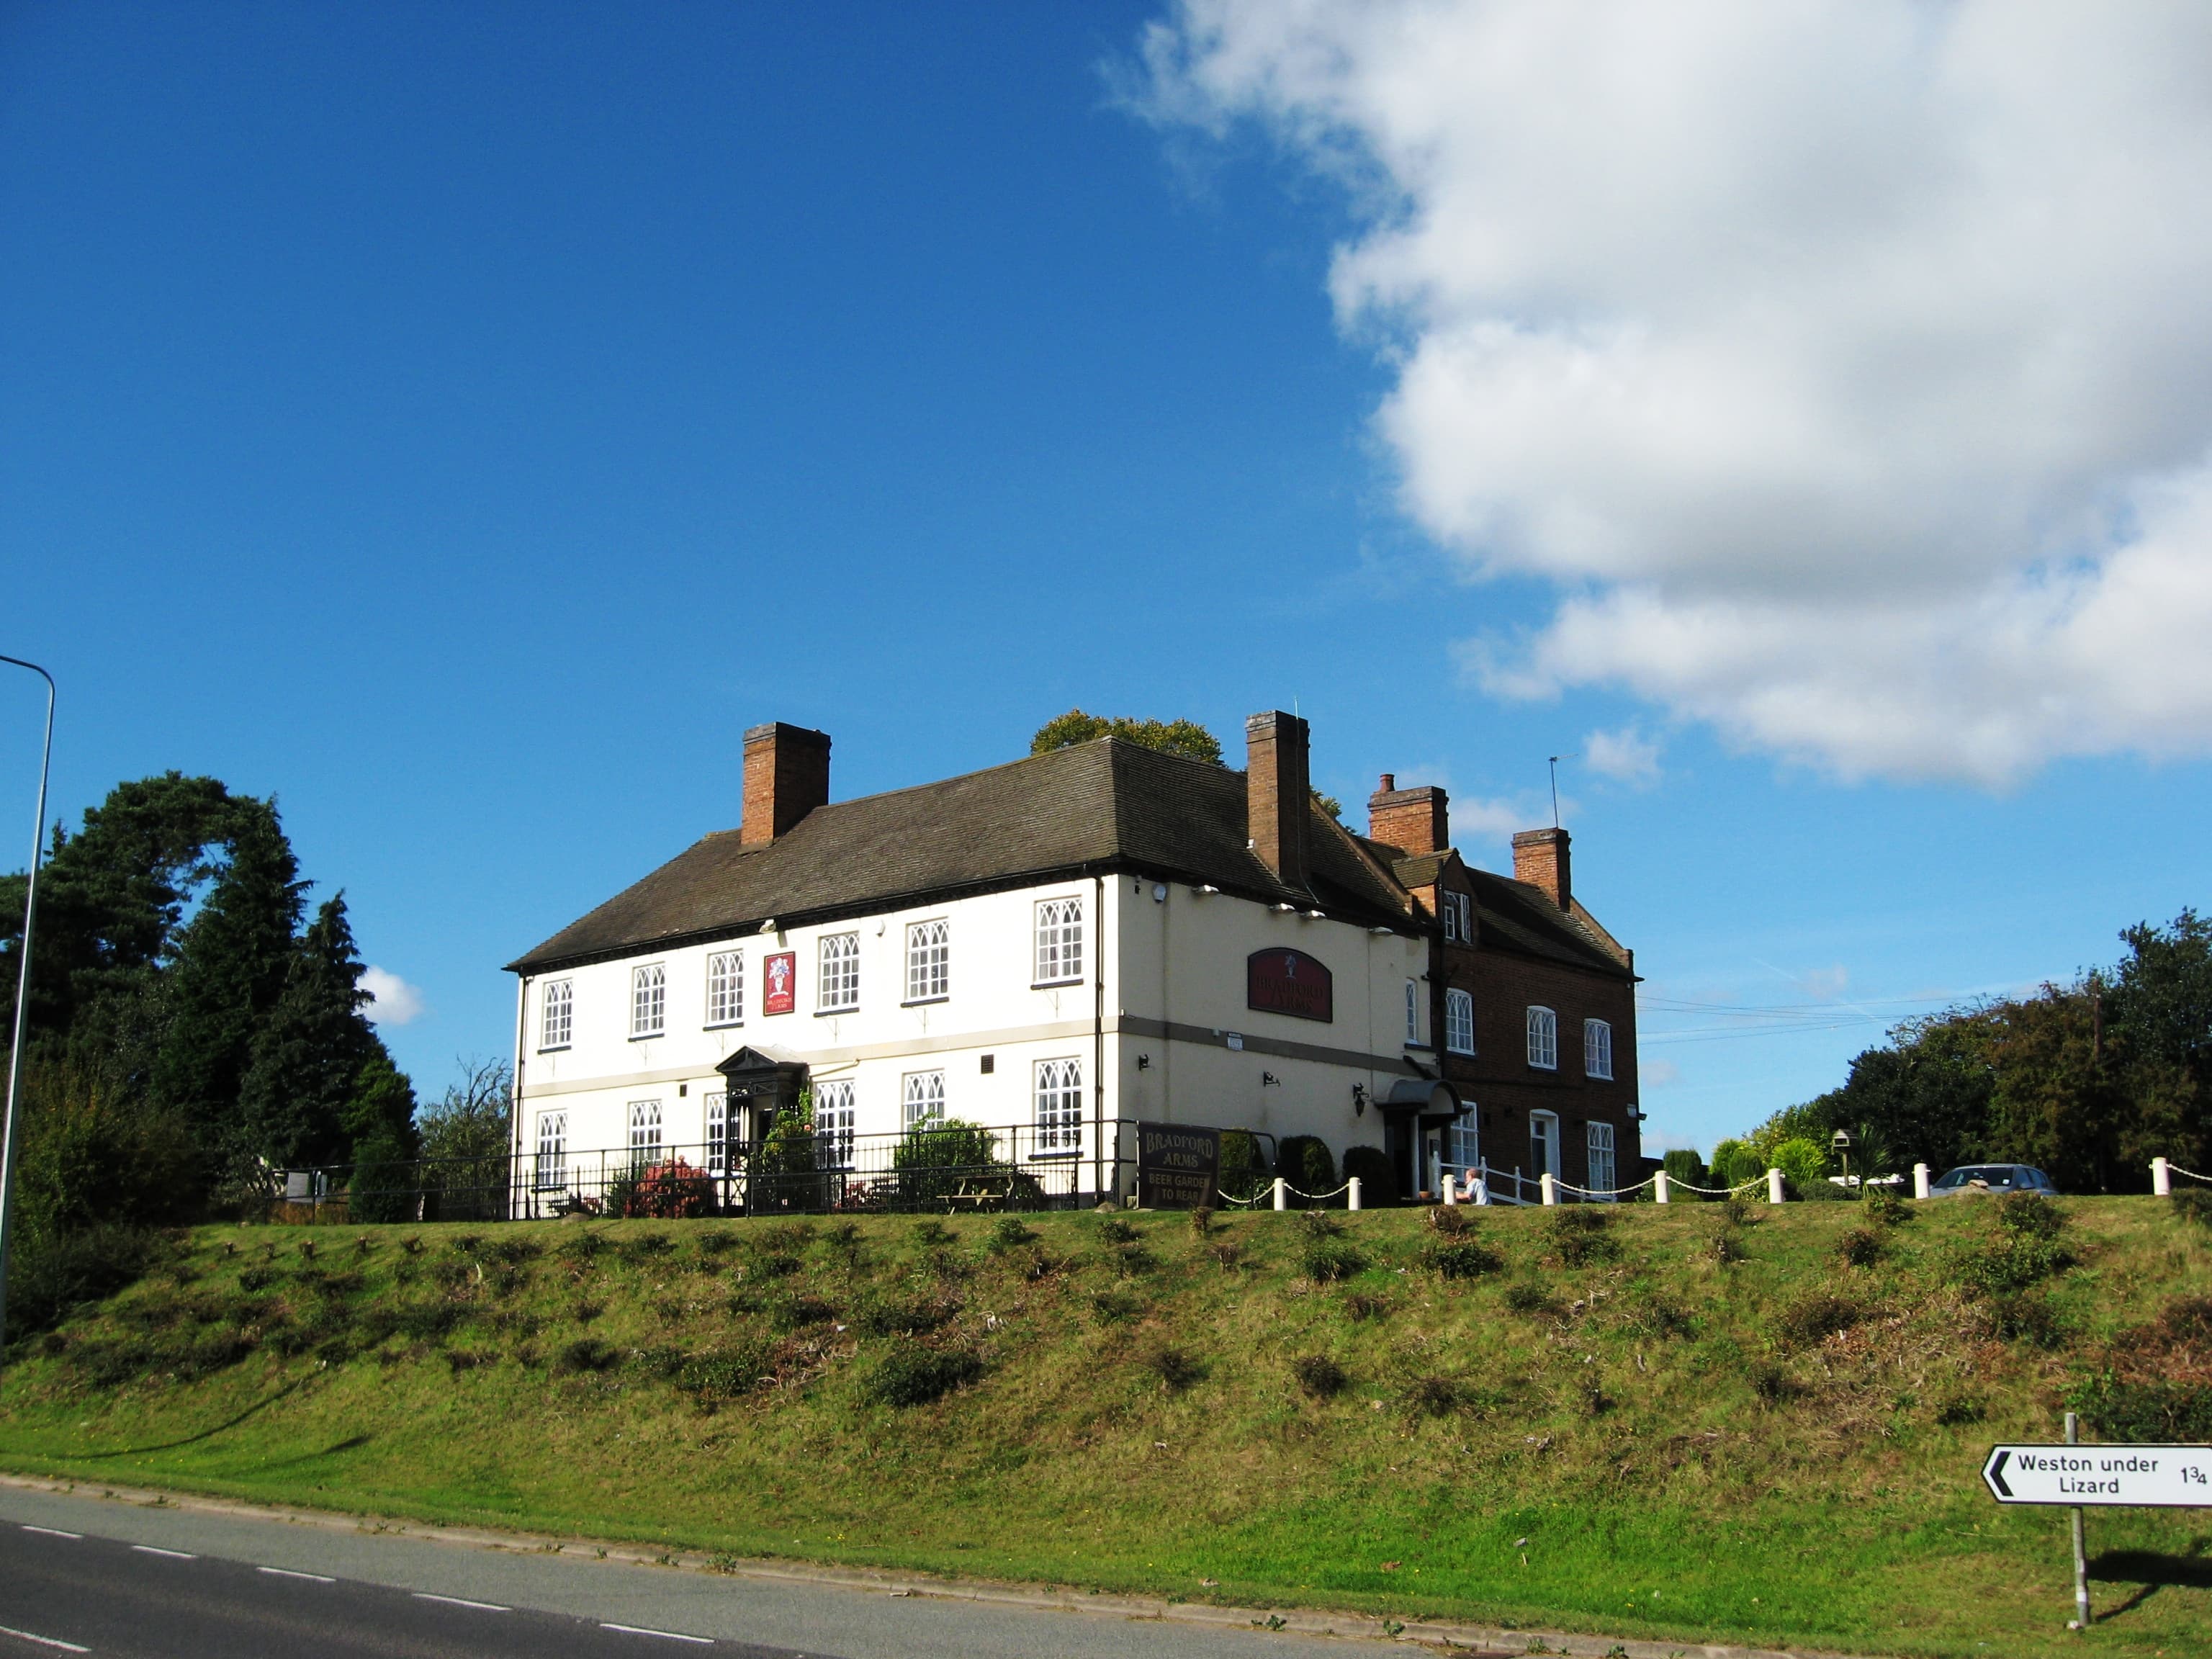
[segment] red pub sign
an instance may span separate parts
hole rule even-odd
[[[784,952],[768,955],[763,961],[764,979],[763,1014],[793,1013],[795,1007],[795,953]]]
[[[1318,960],[1301,951],[1277,948],[1254,952],[1248,959],[1248,1007],[1321,1022],[1333,1021],[1333,979],[1330,970]]]

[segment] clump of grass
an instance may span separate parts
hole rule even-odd
[[[600,1373],[611,1369],[621,1358],[620,1352],[609,1343],[588,1337],[572,1341],[559,1351],[555,1362],[556,1371],[564,1374]]]
[[[573,1269],[579,1271],[593,1264],[608,1248],[606,1237],[598,1230],[586,1229],[564,1240],[557,1249],[560,1258]]]
[[[1358,1251],[1340,1240],[1322,1237],[1310,1242],[1301,1258],[1301,1268],[1306,1277],[1317,1284],[1340,1282],[1353,1276],[1366,1268],[1366,1260]]]
[[[1611,1232],[1611,1216],[1604,1206],[1576,1205],[1556,1208],[1548,1224],[1549,1242],[1565,1267],[1577,1267],[1618,1260],[1621,1253],[1620,1243]]]
[[[1866,1221],[1877,1226],[1892,1227],[1903,1224],[1911,1218],[1913,1212],[1905,1199],[1894,1191],[1886,1188],[1863,1188],[1862,1206]]]
[[[1720,1202],[1719,1207],[1722,1224],[1729,1227],[1746,1227],[1759,1224],[1763,1218],[1757,1206],[1741,1194],[1730,1194]]]
[[[1189,1212],[1188,1225],[1194,1237],[1202,1239],[1208,1235],[1216,1214],[1212,1206],[1200,1205]]]
[[[1416,1377],[1407,1386],[1403,1397],[1404,1405],[1416,1414],[1434,1417],[1448,1416],[1459,1410],[1465,1402],[1465,1395],[1461,1384],[1453,1378],[1430,1373]]]
[[[2186,1224],[2212,1230],[2212,1188],[2199,1187],[2185,1187],[2171,1193],[2170,1205],[2176,1216]]]
[[[623,1247],[624,1254],[639,1261],[653,1261],[671,1254],[674,1248],[674,1242],[667,1232],[655,1230],[634,1234],[624,1240]]]
[[[312,1239],[302,1239],[298,1244],[298,1255],[302,1261],[311,1262],[315,1260],[318,1253],[317,1243]]]
[[[1976,1395],[1961,1390],[1950,1390],[1939,1395],[1934,1403],[1932,1416],[1935,1422],[1941,1426],[1964,1426],[1981,1421],[1986,1413],[1986,1404]]]
[[[1110,1244],[1125,1244],[1135,1243],[1140,1235],[1133,1224],[1116,1214],[1110,1216],[1099,1224],[1100,1236]]]
[[[1455,1237],[1471,1230],[1474,1224],[1473,1220],[1463,1208],[1455,1205],[1433,1206],[1425,1214],[1425,1223],[1431,1230],[1446,1237]]]
[[[861,1230],[857,1222],[846,1218],[832,1224],[824,1231],[823,1242],[831,1255],[849,1267],[859,1267],[866,1255]]]
[[[1302,1392],[1315,1399],[1334,1398],[1348,1385],[1349,1378],[1338,1362],[1324,1355],[1304,1355],[1293,1359],[1290,1369]]]
[[[813,1297],[796,1296],[779,1300],[770,1309],[770,1322],[777,1331],[788,1332],[835,1322],[836,1310],[824,1300]]]
[[[696,1235],[696,1243],[698,1254],[702,1259],[712,1260],[721,1256],[738,1248],[739,1239],[732,1229],[718,1227],[703,1231]]]
[[[952,1245],[956,1237],[941,1222],[933,1218],[925,1218],[915,1222],[911,1230],[910,1236],[916,1245],[925,1250],[942,1249]]]
[[[1145,1368],[1158,1378],[1169,1393],[1176,1394],[1183,1393],[1203,1379],[1207,1370],[1201,1361],[1184,1349],[1171,1346],[1163,1346],[1147,1352],[1142,1361]]]
[[[1552,1291],[1541,1283],[1531,1280],[1522,1280],[1509,1285],[1504,1293],[1504,1303],[1510,1311],[1526,1315],[1547,1315],[1557,1312],[1559,1304]]]
[[[1504,1261],[1497,1253],[1476,1239],[1466,1236],[1466,1228],[1447,1231],[1440,1240],[1432,1243],[1423,1252],[1424,1263],[1446,1280],[1470,1279],[1495,1273],[1503,1268]]]
[[[457,1255],[471,1255],[476,1254],[483,1242],[481,1235],[471,1233],[455,1235],[449,1242],[449,1249]]]
[[[1998,1200],[1995,1212],[1998,1224],[1996,1237],[1959,1254],[1954,1264],[1953,1280],[1962,1289],[1984,1297],[1997,1297],[2023,1291],[2075,1265],[2075,1256],[2062,1237],[2066,1224],[2065,1211],[2048,1199],[2026,1193],[2014,1193]]]
[[[406,1254],[411,1255],[419,1254],[424,1246],[422,1238],[418,1236],[410,1235],[399,1240],[401,1249]]]
[[[1633,1307],[1626,1323],[1633,1329],[1656,1338],[1689,1337],[1695,1334],[1695,1324],[1688,1311],[1670,1298],[1656,1293],[1643,1297]]]
[[[1121,1246],[1113,1253],[1112,1262],[1117,1273],[1124,1277],[1139,1276],[1152,1272],[1158,1265],[1158,1258],[1142,1243],[1132,1243]]]
[[[998,1217],[986,1233],[986,1249],[990,1255],[1002,1256],[1034,1241],[1039,1236],[1017,1215],[1008,1214]]]
[[[1725,1267],[1747,1260],[1747,1251],[1741,1234],[1734,1229],[1723,1227],[1712,1234],[1705,1243],[1704,1253],[1719,1265]]]
[[[1870,1267],[1878,1263],[1884,1252],[1884,1242],[1881,1235],[1871,1228],[1862,1226],[1847,1230],[1838,1237],[1835,1247],[1838,1255],[1846,1265],[1860,1267]]]
[[[765,1252],[799,1255],[804,1253],[811,1245],[816,1236],[816,1228],[810,1220],[789,1220],[773,1224],[762,1228],[756,1237],[757,1246]]]
[[[1330,1212],[1314,1207],[1299,1212],[1299,1224],[1307,1237],[1312,1239],[1325,1239],[1336,1237],[1342,1230]]]
[[[1241,1243],[1232,1239],[1218,1239],[1209,1244],[1209,1253],[1218,1266],[1225,1271],[1236,1271],[1242,1263],[1243,1250]]]
[[[798,1256],[784,1253],[762,1251],[754,1255],[749,1265],[748,1272],[754,1276],[769,1279],[788,1277],[800,1273],[803,1264]]]
[[[938,1329],[957,1316],[960,1305],[953,1300],[938,1297],[890,1298],[868,1304],[860,1311],[855,1322],[863,1333],[871,1336],[921,1335]]]
[[[486,1259],[509,1267],[514,1267],[534,1260],[542,1253],[542,1245],[536,1240],[517,1233],[507,1233],[494,1241],[483,1253]]]
[[[1354,1292],[1346,1297],[1344,1304],[1347,1315],[1356,1322],[1380,1320],[1388,1316],[1391,1311],[1391,1304],[1386,1297],[1370,1292]]]
[[[356,1254],[365,1256],[371,1253],[375,1247],[374,1241],[370,1235],[365,1233],[356,1237],[354,1242]]]
[[[1096,1294],[1090,1299],[1093,1312],[1103,1322],[1112,1323],[1121,1322],[1137,1317],[1144,1311],[1144,1304],[1135,1298],[1122,1293],[1107,1291]]]
[[[1793,1342],[1809,1345],[1851,1328],[1869,1318],[1870,1310],[1855,1299],[1829,1292],[1817,1291],[1806,1296],[1787,1307],[1778,1317],[1778,1326],[1784,1335]]]
[[[240,1273],[239,1281],[241,1290],[249,1292],[258,1292],[270,1285],[277,1275],[268,1267],[248,1267]]]
[[[577,1302],[573,1307],[573,1316],[577,1323],[588,1324],[600,1317],[604,1311],[602,1304],[586,1299]]]
[[[901,1344],[878,1359],[862,1377],[860,1390],[863,1399],[896,1407],[913,1407],[930,1403],[975,1381],[983,1374],[983,1365],[979,1357],[964,1350],[934,1351],[915,1344]]]
[[[2051,1350],[2064,1346],[2064,1328],[2047,1297],[2030,1291],[1993,1297],[1987,1307],[1991,1326],[1997,1337],[2007,1341],[2023,1341],[2039,1349]]]
[[[1577,1403],[1586,1414],[1593,1417],[1603,1415],[1612,1411],[1618,1403],[1613,1397],[1606,1393],[1600,1380],[1592,1376],[1579,1379],[1575,1389]]]
[[[1749,1368],[1747,1377],[1755,1396],[1763,1403],[1771,1406],[1779,1405],[1795,1397],[1801,1390],[1780,1365],[1771,1361],[1756,1363]]]
[[[686,1356],[677,1368],[674,1380],[678,1389],[702,1405],[711,1405],[744,1397],[754,1392],[773,1375],[773,1353],[764,1342],[743,1343]]]
[[[457,1376],[465,1371],[496,1364],[500,1357],[496,1351],[461,1348],[447,1349],[444,1355],[452,1374]]]

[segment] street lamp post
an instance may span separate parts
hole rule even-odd
[[[0,654],[0,662],[25,668],[45,679],[48,692],[44,743],[21,947],[18,956],[18,983],[9,1058],[4,1119],[0,1117],[0,1355],[4,1355],[7,1276],[14,1210],[12,1180],[19,1147],[20,1079],[27,1037],[31,981],[32,947],[39,874],[45,834],[45,817],[54,715],[55,688],[51,674],[35,664]]]

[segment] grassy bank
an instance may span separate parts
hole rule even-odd
[[[1200,1233],[1182,1216],[1048,1218],[198,1231],[153,1276],[27,1347],[0,1384],[0,1462],[14,1469],[417,1517],[1261,1604],[1315,1604],[1658,1637],[1940,1654],[2189,1651],[2212,1624],[2212,1516],[2193,1511],[2092,1515],[2100,1624],[2073,1639],[2064,1511],[1996,1509],[1977,1475],[1992,1439],[2054,1439],[2063,1396],[2112,1358],[2191,1341],[2185,1298],[2212,1295],[2212,1234],[2149,1200],[2069,1200],[2056,1239],[2008,1231],[1992,1202],[1936,1203],[1885,1225],[1853,1205],[1636,1207],[1576,1228],[1591,1212],[1481,1211],[1455,1239],[1407,1211],[1341,1216],[1323,1237],[1297,1215],[1242,1215]]]

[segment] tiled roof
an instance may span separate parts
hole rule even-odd
[[[735,830],[714,833],[508,965],[525,973],[690,940],[750,932],[772,917],[790,927],[1075,873],[1126,870],[1214,886],[1241,896],[1322,909],[1344,920],[1404,927],[1414,921],[1408,899],[1341,827],[1312,807],[1309,824],[1310,889],[1285,889],[1248,848],[1246,782],[1243,773],[1107,738],[949,780],[823,806],[767,846],[743,847]]]
[[[1478,939],[1484,946],[1503,948],[1582,967],[1595,967],[1617,975],[1630,966],[1622,950],[1576,902],[1573,913],[1564,912],[1538,887],[1463,863],[1476,907]],[[1409,890],[1435,884],[1454,852],[1408,855],[1370,841],[1365,845],[1388,864],[1397,881]]]

